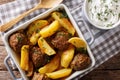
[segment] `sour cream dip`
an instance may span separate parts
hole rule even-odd
[[[96,25],[100,26],[101,27],[111,27],[120,21],[120,0],[88,0],[87,9],[88,16],[92,22]]]

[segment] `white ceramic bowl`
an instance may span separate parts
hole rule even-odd
[[[8,40],[9,36],[13,33],[21,29],[25,29],[30,23],[38,19],[43,19],[50,15],[50,13],[59,9],[60,8],[64,9],[66,12],[71,22],[79,36],[80,37],[85,40],[78,26],[74,20],[68,9],[65,5],[61,4],[60,5],[54,8],[50,9],[47,11],[35,17],[19,26],[11,30],[6,33],[5,33],[4,37],[3,37],[6,48],[7,51],[10,56],[14,61],[17,67],[21,74],[23,79],[25,80],[29,80],[28,79],[24,71],[21,69],[19,63],[20,65],[20,57],[17,55],[16,54],[11,48],[9,45]],[[77,71],[70,75],[66,80],[69,80],[77,76],[90,69],[94,66],[95,62],[95,60],[91,51],[88,45],[87,46],[88,54],[91,60],[91,63],[89,67],[83,70]]]
[[[110,27],[105,27],[104,25],[104,27],[96,24],[95,21],[92,21],[89,16],[88,11],[88,1],[90,0],[85,0],[82,8],[84,18],[91,24],[95,27],[99,29],[106,30],[112,29],[120,25],[120,20]],[[93,14],[94,14],[94,13],[93,12]]]

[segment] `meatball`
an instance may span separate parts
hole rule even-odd
[[[9,43],[11,47],[12,47],[15,52],[20,53],[21,49],[22,46],[26,44],[27,44],[27,38],[26,37],[23,33],[17,32],[13,34],[12,34],[9,39]]]
[[[33,47],[31,51],[31,56],[33,63],[36,68],[38,68],[46,64],[48,60],[48,56],[46,54],[42,53],[39,47]]]
[[[32,80],[52,80],[49,78],[44,74],[40,74],[35,72],[33,77]]]
[[[61,32],[56,33],[55,37],[52,39],[52,43],[54,47],[60,50],[64,50],[68,48],[69,45],[68,40],[70,38],[70,34],[66,32],[61,31]]]
[[[70,65],[72,69],[76,70],[80,70],[84,69],[88,67],[90,63],[90,59],[86,54],[82,54],[78,53],[79,54],[76,54],[72,62],[71,61],[71,65]]]

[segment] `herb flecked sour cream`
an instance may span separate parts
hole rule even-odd
[[[88,15],[90,19],[91,19],[94,24],[102,27],[111,27],[115,24],[120,20],[120,0],[88,0]]]

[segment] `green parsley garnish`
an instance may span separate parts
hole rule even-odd
[[[22,38],[18,36],[17,37],[18,42],[21,42],[22,40]]]
[[[88,0],[88,2],[92,2],[92,0]]]

